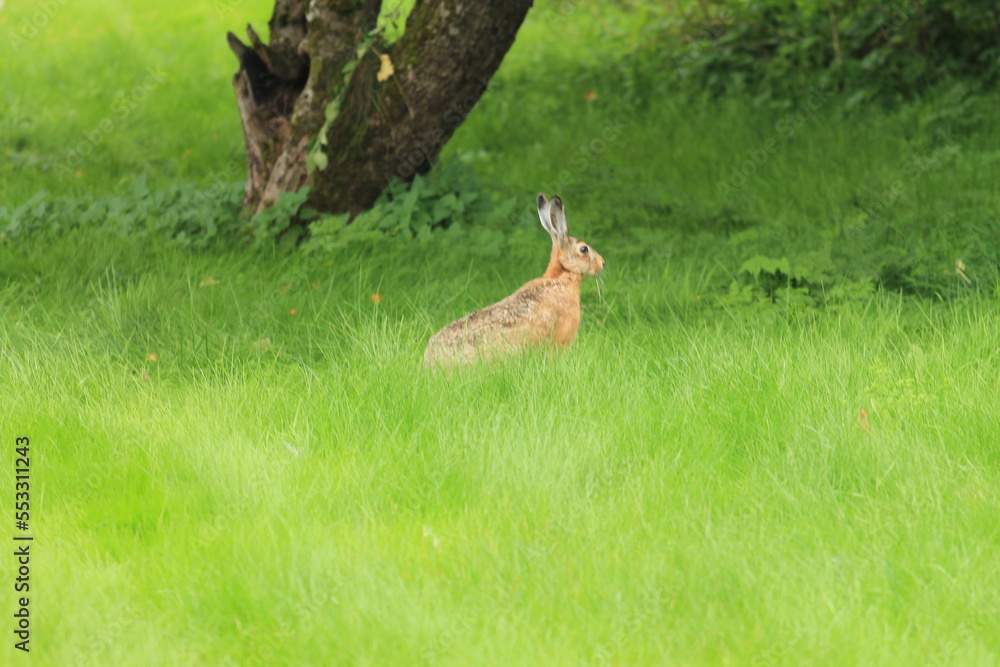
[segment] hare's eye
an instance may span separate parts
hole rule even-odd
[[[579,250],[581,254],[586,254],[590,251],[589,250],[588,246],[584,245],[582,245]]]

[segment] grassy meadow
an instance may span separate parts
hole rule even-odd
[[[788,109],[755,104],[750,94],[714,100],[651,78],[624,55],[649,18],[628,3],[536,4],[489,93],[448,145],[443,157],[474,174],[483,197],[517,203],[511,225],[459,225],[420,239],[366,238],[332,250],[238,243],[192,247],[88,227],[21,235],[0,229],[0,496],[13,510],[16,436],[31,438],[31,655],[13,649],[13,588],[0,596],[3,664],[74,665],[586,664],[777,665],[996,665],[1000,660],[1000,282],[1000,115],[1000,95],[947,86],[906,104],[843,109],[844,93],[822,93]],[[35,36],[0,46],[10,102],[0,113],[0,207],[6,212],[32,199],[125,197],[141,173],[151,189],[241,181],[241,131],[229,80],[236,66],[223,37],[249,20],[263,29],[270,3],[258,0],[148,5],[96,0],[55,6]],[[504,296],[545,269],[550,243],[530,211],[539,189],[565,198],[571,230],[609,261],[603,284],[584,282],[581,333],[571,349],[447,373],[428,372],[419,364],[428,336],[455,318]],[[802,281],[745,266],[758,255],[793,258]],[[8,4],[0,9],[2,31],[20,30],[36,9]],[[16,577],[15,559],[4,556],[0,576]]]

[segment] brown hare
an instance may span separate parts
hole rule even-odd
[[[567,346],[575,339],[580,321],[580,286],[584,276],[600,274],[604,267],[604,259],[585,243],[568,235],[566,216],[562,202],[557,195],[550,202],[541,192],[536,200],[541,225],[550,235],[553,243],[549,265],[542,276],[527,283],[511,295],[498,302],[453,322],[431,337],[424,355],[424,363],[429,366],[462,364],[515,353],[528,347],[544,345]]]

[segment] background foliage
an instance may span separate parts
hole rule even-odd
[[[930,87],[963,77],[993,87],[1000,72],[1000,17],[995,3],[985,1],[907,0],[896,2],[873,0],[759,2],[750,0],[722,2],[689,2],[664,10],[660,23],[651,24],[646,56],[667,52],[672,61],[671,75],[720,94],[746,92],[773,103],[785,102],[810,85],[850,92],[845,102],[848,108],[872,101],[911,99]]]

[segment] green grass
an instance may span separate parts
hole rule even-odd
[[[242,137],[231,82],[237,64],[224,39],[227,29],[243,34],[241,26],[250,21],[265,30],[270,4],[262,0],[214,0],[202,3],[188,2],[141,8],[130,2],[106,0],[82,3],[56,2],[41,8],[33,4],[9,3],[0,11],[4,37],[0,45],[0,70],[11,92],[0,118],[0,143],[6,162],[0,178],[0,201],[22,201],[41,189],[60,194],[107,193],[122,189],[142,171],[160,187],[178,180],[202,181],[221,171],[229,174],[231,160],[242,170]],[[83,143],[88,155],[72,159]],[[35,32],[30,28],[34,19],[43,26]],[[8,34],[29,36],[14,42]]]
[[[812,115],[732,198],[722,198],[717,182],[775,133],[786,111],[758,109],[746,98],[715,102],[653,87],[644,101],[627,97],[632,71],[616,60],[642,13],[573,11],[560,40],[550,40],[544,2],[536,8],[499,76],[502,85],[459,131],[446,153],[474,167],[487,194],[530,199],[618,115],[629,126],[562,185],[572,229],[610,261],[602,297],[585,281],[581,333],[571,350],[448,373],[427,372],[419,363],[428,336],[452,319],[503,296],[544,269],[548,239],[533,221],[486,248],[470,230],[417,242],[358,243],[328,255],[242,247],[196,251],[83,230],[0,241],[0,435],[7,450],[0,485],[12,503],[15,436],[32,441],[32,661],[42,665],[609,664],[997,664],[1000,603],[1000,404],[1000,318],[993,239],[979,233],[1000,218],[1000,129],[989,93],[953,120],[955,149],[910,178],[906,161],[934,149],[935,114],[955,114],[946,93],[912,106],[845,115],[831,102]],[[263,25],[268,3],[242,3],[223,13],[182,3],[169,11],[108,3],[67,4],[15,63],[3,61],[17,99],[0,114],[6,142],[18,126],[27,144],[5,146],[11,169],[0,171],[3,204],[23,202],[41,188],[69,197],[117,192],[143,170],[153,186],[208,179],[226,168],[240,133],[228,82],[233,62],[219,36],[248,17]],[[740,273],[746,229],[783,229],[775,254],[853,239],[867,253],[873,244],[855,201],[906,175],[903,193],[884,215],[886,227],[926,253],[912,259],[934,285],[955,284],[928,297],[883,290],[821,309],[727,300],[726,287]],[[107,91],[128,85],[135,50],[174,60],[176,77],[116,130],[73,179],[55,179],[41,167],[107,112]],[[957,258],[965,259],[973,290],[952,273]],[[103,52],[90,47],[93,31],[112,36]],[[72,62],[101,75],[92,79],[65,69]],[[27,659],[7,644],[3,664]],[[610,65],[583,46],[601,42]],[[59,90],[36,83],[59,74]],[[11,620],[13,591],[0,604]]]
[[[777,321],[767,315],[707,318],[697,305],[670,304],[672,314],[655,323],[616,306],[602,322],[591,312],[573,352],[451,374],[426,373],[418,361],[431,327],[453,313],[417,275],[434,261],[418,253],[412,276],[383,277],[374,268],[305,266],[295,257],[264,262],[241,256],[201,257],[129,249],[112,258],[96,249],[75,286],[54,269],[66,259],[47,252],[23,261],[37,284],[6,288],[5,303],[19,303],[3,326],[5,433],[32,436],[38,510],[36,640],[44,664],[154,664],[274,664],[311,664],[420,661],[514,663],[597,661],[711,663],[723,661],[796,664],[808,655],[822,664],[912,662],[943,655],[941,663],[989,663],[999,646],[989,626],[998,609],[997,452],[1000,412],[994,401],[1000,344],[995,304],[976,300],[927,310],[884,297],[815,319]]]

